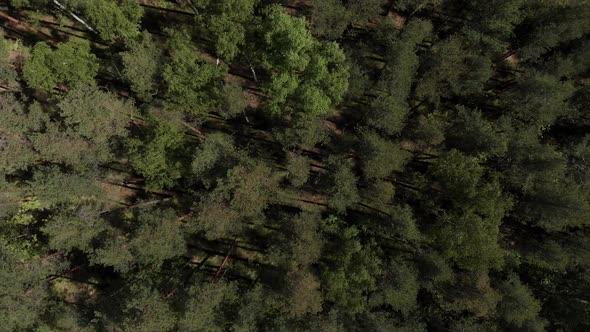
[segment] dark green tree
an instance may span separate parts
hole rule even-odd
[[[157,94],[160,84],[159,79],[162,75],[161,71],[163,56],[162,52],[157,46],[156,42],[151,34],[143,32],[141,42],[133,41],[130,42],[129,50],[121,53],[121,58],[123,66],[122,73],[125,79],[130,85],[133,92],[137,94],[137,97],[143,100],[150,100],[153,96]]]

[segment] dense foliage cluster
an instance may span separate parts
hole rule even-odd
[[[0,73],[0,331],[589,331],[590,319],[590,2],[586,0],[314,0],[292,1],[230,0],[171,1],[159,0],[9,0],[1,6]]]

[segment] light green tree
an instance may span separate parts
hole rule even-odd
[[[87,40],[79,39],[73,39],[67,42],[59,44],[54,51],[46,43],[42,42],[36,43],[31,52],[31,57],[25,64],[23,70],[23,75],[25,80],[30,87],[47,91],[51,91],[59,81],[73,87],[78,83],[92,83],[99,70],[98,58],[91,51],[90,44]]]

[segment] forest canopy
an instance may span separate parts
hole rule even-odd
[[[466,331],[590,331],[590,2],[586,0],[285,0],[7,0],[0,6],[0,331]]]

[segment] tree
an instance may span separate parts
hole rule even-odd
[[[184,170],[188,168],[190,148],[186,144],[186,137],[182,131],[168,123],[160,122],[148,130],[144,139],[136,138],[131,138],[127,143],[129,151],[131,162],[135,169],[148,180],[148,186],[156,189],[173,187],[184,174]]]
[[[185,242],[178,218],[172,210],[160,210],[154,209],[139,213],[137,222],[140,223],[129,243],[129,247],[136,260],[140,263],[151,267],[157,269],[162,265],[165,260],[178,256],[183,255],[186,250]]]
[[[586,40],[582,40],[574,46],[574,48],[566,53],[559,53],[555,55],[543,65],[549,66],[548,73],[557,77],[566,77],[569,79],[573,79],[587,71],[590,66],[590,62],[586,56],[590,50],[590,41]]]
[[[217,66],[204,60],[197,49],[193,45],[190,35],[186,32],[169,30],[170,36],[169,47],[171,56],[164,66],[163,77],[167,85],[166,97],[171,107],[175,107],[184,112],[194,115],[202,117],[208,112],[216,109],[219,101],[219,96],[222,79],[224,72],[221,66]]]
[[[170,331],[174,329],[177,323],[178,318],[176,313],[171,306],[170,302],[166,302],[162,296],[157,290],[145,285],[136,284],[131,287],[129,299],[127,300],[123,309],[126,314],[122,325],[125,330],[129,330],[141,332],[158,331]]]
[[[323,243],[321,225],[323,221],[320,214],[313,212],[302,212],[295,216],[286,217],[282,221],[285,225],[286,233],[276,239],[276,243],[272,251],[275,260],[285,269],[289,271],[294,271],[300,269],[306,269],[318,262],[321,256]]]
[[[0,302],[0,318],[3,323],[3,328],[11,331],[35,328],[50,305],[50,292],[46,278],[59,270],[58,262],[54,259],[44,259],[37,257],[25,258],[6,245],[4,239],[0,243],[0,287],[1,291]]]
[[[303,317],[310,314],[312,315],[321,312],[322,308],[322,294],[320,288],[320,280],[315,274],[308,269],[296,269],[288,272],[286,276],[288,296],[288,314],[292,317]]]
[[[527,41],[521,51],[521,55],[526,59],[535,60],[548,51],[562,44],[582,37],[590,27],[590,23],[587,18],[590,12],[590,5],[584,1],[576,1],[564,6],[556,3],[551,5],[544,4],[536,13],[531,13],[529,20],[540,23],[528,30],[523,39]]]
[[[79,174],[65,173],[55,166],[41,166],[34,170],[32,179],[27,182],[28,186],[26,190],[30,196],[35,196],[44,207],[50,208],[56,205],[69,204],[77,205],[104,199],[103,193],[101,191],[98,181],[89,174]]]
[[[32,133],[29,138],[31,142],[39,154],[41,160],[56,163],[62,163],[66,165],[80,169],[87,169],[107,160],[101,160],[105,155],[96,155],[91,147],[91,143],[78,135],[70,129],[62,130],[60,123],[48,122],[44,131]]]
[[[208,188],[215,184],[217,178],[225,176],[228,168],[238,164],[243,154],[235,147],[233,138],[228,135],[218,133],[214,133],[207,136],[207,138],[196,150],[191,165],[192,174],[196,181],[201,183]]]
[[[97,242],[101,245],[93,246],[92,251],[88,253],[88,257],[91,264],[101,265],[107,267],[112,267],[115,272],[120,273],[128,273],[132,266],[134,258],[129,249],[129,242],[125,235],[115,228],[108,228],[107,231],[102,233],[97,239]]]
[[[392,261],[386,266],[390,266],[383,274],[375,293],[371,294],[369,301],[371,307],[378,307],[383,305],[390,306],[393,310],[401,312],[403,316],[407,317],[411,311],[417,307],[417,295],[420,288],[418,281],[417,272],[414,267],[405,263],[399,263]]]
[[[508,324],[519,328],[523,327],[527,321],[530,321],[535,319],[541,310],[541,304],[534,297],[531,291],[520,280],[517,275],[511,275],[508,279],[501,284],[500,289],[502,292],[502,299],[498,305],[498,314]]]
[[[555,122],[559,117],[567,115],[570,111],[568,106],[566,100],[572,96],[574,91],[573,87],[570,82],[562,82],[556,77],[534,71],[527,74],[517,89],[510,93],[508,97],[507,104],[512,110],[511,114],[513,118],[521,122],[525,125],[539,130],[547,127]]]
[[[394,96],[386,94],[380,95],[371,102],[370,107],[367,113],[367,124],[372,127],[381,130],[389,135],[396,135],[400,133],[406,124],[406,118],[409,110],[408,106],[405,102],[401,102]]]
[[[70,86],[74,86],[79,83],[92,83],[99,70],[98,58],[91,51],[89,42],[82,39],[73,39],[67,42],[59,44],[55,50],[52,50],[46,43],[42,42],[38,43],[33,47],[31,59],[25,63],[23,70],[23,75],[25,80],[30,87],[47,91],[51,91],[58,82],[62,82]]]
[[[379,87],[389,94],[395,97],[398,103],[405,103],[410,93],[412,83],[419,65],[419,58],[416,53],[418,49],[418,45],[428,38],[432,32],[432,23],[428,21],[418,20],[413,20],[408,22],[404,30],[400,34],[390,25],[384,25],[379,32],[379,37],[384,45],[385,49],[385,64],[379,83]]]
[[[62,211],[51,217],[45,224],[42,229],[43,233],[49,238],[49,247],[58,250],[80,250],[87,253],[92,252],[93,246],[93,240],[97,239],[100,234],[109,229],[108,223],[100,217],[98,209],[94,206],[90,205],[82,205],[74,209]]]
[[[278,178],[272,174],[269,168],[263,164],[258,162],[251,163],[245,162],[228,170],[226,177],[218,179],[217,186],[195,207],[200,211],[196,228],[206,232],[206,237],[213,238],[234,235],[240,231],[240,218],[254,218],[259,217],[273,199],[272,195],[277,185]]]
[[[379,0],[352,0],[347,2],[347,9],[350,11],[353,23],[363,26],[371,19],[383,12],[382,6],[383,2]]]
[[[245,46],[248,27],[255,22],[254,15],[254,10],[259,0],[228,0],[226,1],[206,1],[205,4],[199,4],[207,14],[200,15],[198,18],[202,26],[212,38],[217,55],[229,62],[241,53],[241,49]]]
[[[454,121],[447,130],[446,139],[447,145],[453,148],[456,148],[467,154],[488,156],[487,155],[495,156],[502,155],[506,152],[508,146],[507,137],[498,132],[498,129],[494,128],[491,122],[486,119],[480,110],[471,110],[459,105],[453,115]]]
[[[98,87],[90,85],[77,85],[64,97],[58,105],[61,115],[64,119],[64,124],[68,126],[75,134],[91,144],[91,152],[96,155],[96,159],[100,161],[106,161],[112,158],[116,143],[120,142],[127,137],[128,133],[127,128],[129,124],[129,117],[135,115],[136,111],[134,105],[130,101],[117,98],[114,94],[102,91]]]
[[[55,73],[52,67],[52,60],[53,56],[51,48],[48,44],[42,42],[36,44],[31,51],[31,59],[27,61],[23,69],[23,76],[28,85],[34,88],[50,91],[54,88],[58,81],[61,73]]]
[[[519,215],[523,220],[532,223],[552,232],[561,231],[571,227],[580,227],[587,224],[590,216],[590,202],[588,198],[578,185],[563,181],[556,181],[538,180],[529,193],[522,200],[522,206]]]
[[[416,90],[417,95],[437,104],[442,96],[449,98],[453,95],[458,95],[462,96],[481,93],[484,89],[484,85],[493,74],[492,62],[489,57],[472,51],[478,47],[467,42],[466,38],[462,38],[458,36],[451,36],[451,37],[434,45],[431,52],[431,57],[425,62],[425,72],[421,78]]]
[[[0,82],[5,83],[11,83],[17,81],[17,73],[10,59],[11,43],[5,39],[3,37],[0,41]]]
[[[330,40],[335,40],[340,38],[350,23],[351,17],[350,19],[351,14],[344,5],[341,0],[314,0],[313,5],[311,19],[314,34],[320,37],[323,37]]]
[[[277,180],[266,165],[257,162],[250,165],[239,165],[228,171],[227,178],[218,185],[218,189],[227,192],[231,193],[230,205],[235,211],[239,211],[240,215],[247,217],[252,217],[258,215],[272,200],[272,194],[276,188]]]
[[[329,206],[335,209],[340,213],[345,213],[346,209],[359,200],[359,196],[357,186],[357,178],[351,169],[352,165],[349,161],[345,160],[344,161],[334,158],[329,161],[332,174],[330,178],[331,187],[330,192]]]
[[[125,79],[130,85],[133,92],[137,94],[138,98],[145,100],[149,100],[157,93],[160,86],[158,79],[161,77],[161,68],[163,55],[161,50],[157,46],[152,35],[143,31],[141,42],[133,41],[130,42],[129,50],[121,53],[121,58],[123,66],[123,75]]]
[[[268,11],[268,15],[262,23],[263,44],[262,55],[262,65],[267,70],[273,72],[271,80],[266,86],[266,90],[270,97],[269,108],[274,114],[283,114],[288,106],[299,108],[306,114],[314,116],[328,115],[331,106],[340,102],[348,86],[348,67],[345,63],[345,55],[336,43],[320,43],[315,40],[307,28],[306,21],[302,18],[296,18],[282,12],[279,7],[272,7]]]
[[[362,133],[361,143],[359,150],[363,163],[364,174],[368,178],[385,178],[389,176],[395,171],[402,171],[410,156],[410,153],[401,149],[397,144],[381,137],[374,132],[368,131]]]
[[[244,112],[248,104],[246,92],[244,90],[241,86],[235,83],[225,83],[222,89],[223,99],[222,104],[219,111],[221,115],[225,118],[233,118],[241,114],[245,114]]]
[[[465,272],[457,274],[455,281],[440,290],[441,298],[441,302],[443,309],[458,313],[467,311],[477,318],[482,318],[494,313],[495,309],[502,296],[490,285],[490,279],[487,271],[479,271],[477,272]],[[461,287],[456,286],[461,285]]]
[[[183,315],[179,320],[178,326],[180,330],[187,331],[208,331],[212,332],[219,331],[225,331],[224,327],[229,327],[230,321],[224,317],[224,311],[225,307],[234,303],[238,300],[237,287],[234,283],[218,282],[216,283],[202,283],[197,286],[191,287],[188,292],[190,296]]]
[[[528,3],[523,0],[494,0],[483,3],[474,1],[461,1],[462,11],[461,16],[465,19],[461,22],[463,25],[463,32],[470,41],[476,41],[484,51],[484,53],[497,55],[503,53],[507,49],[514,34],[514,28],[524,20],[526,16],[525,10]]]
[[[338,226],[337,221],[333,219],[328,220],[327,231],[329,235],[334,237],[326,247],[320,264],[322,268],[321,275],[324,295],[326,300],[334,303],[346,310],[352,312],[359,312],[364,309],[366,302],[366,294],[376,289],[377,285],[376,277],[381,270],[381,261],[375,249],[371,243],[362,243],[359,238],[359,230],[354,227]]]
[[[138,2],[131,0],[118,0],[114,1],[100,0],[93,1],[83,0],[79,1],[82,13],[89,23],[98,33],[103,40],[110,41],[120,38],[128,40],[139,35],[139,24],[143,14],[143,9]]]
[[[287,160],[287,177],[293,186],[300,187],[306,183],[309,179],[310,165],[310,161],[305,157],[299,154],[293,153],[289,153]]]
[[[461,268],[472,271],[483,270],[490,268],[498,268],[503,264],[504,253],[498,243],[499,235],[499,220],[485,219],[472,212],[469,212],[462,215],[454,215],[446,214],[438,220],[439,225],[436,228],[434,238],[444,257],[455,262]]]
[[[538,180],[547,181],[558,181],[564,177],[567,165],[566,159],[563,153],[559,151],[555,145],[541,143],[536,130],[521,130],[511,134],[507,154],[505,158],[506,165],[503,169],[505,174],[504,179],[507,185],[524,193],[530,192]]]
[[[35,163],[38,157],[33,147],[27,137],[27,134],[37,129],[44,117],[38,108],[33,108],[28,112],[23,104],[17,100],[14,95],[5,93],[0,96],[0,173],[11,173],[15,171],[25,169],[30,165]]]
[[[366,116],[368,124],[390,135],[398,135],[405,123],[409,107],[407,102],[413,81],[419,65],[419,58],[416,53],[419,44],[430,35],[433,26],[429,21],[411,20],[401,34],[390,25],[384,25],[378,35],[385,47],[385,63],[377,87],[380,91],[376,99],[372,101]]]
[[[503,254],[498,244],[499,226],[511,205],[511,200],[503,194],[498,180],[493,177],[491,181],[485,181],[483,177],[484,168],[478,163],[476,158],[464,156],[456,150],[452,151],[438,159],[432,170],[434,176],[438,179],[443,191],[449,198],[454,208],[440,214],[440,219],[435,230],[435,238],[445,256],[453,260],[463,268],[471,270],[487,269],[489,267],[499,267],[503,258]]]

